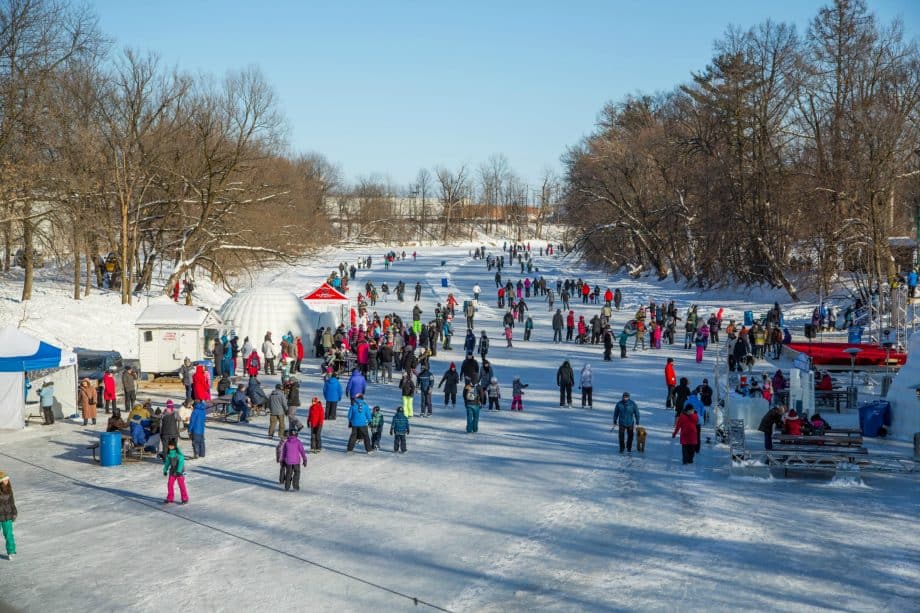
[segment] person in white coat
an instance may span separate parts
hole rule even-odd
[[[580,376],[581,398],[581,405],[583,409],[587,405],[588,408],[593,408],[593,393],[592,370],[590,364],[586,363],[582,368]]]
[[[269,375],[267,374],[275,375],[274,361],[276,357],[275,347],[271,337],[271,332],[267,332],[262,345],[262,351],[264,358],[264,374]]]

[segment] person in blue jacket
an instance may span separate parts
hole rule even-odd
[[[349,427],[352,428],[347,447],[347,452],[353,452],[359,433],[362,438],[364,443],[365,449],[368,454],[373,453],[371,445],[371,438],[368,430],[368,426],[372,418],[371,411],[367,403],[364,401],[363,394],[356,394],[352,401],[348,414]]]
[[[233,410],[239,414],[239,423],[249,423],[249,405],[247,401],[247,397],[245,392],[246,386],[243,384],[239,384],[231,399],[231,406]]]
[[[193,459],[200,458],[205,456],[205,436],[206,406],[204,402],[200,401],[194,405],[189,422],[188,429],[192,442],[194,455]]]
[[[358,368],[354,368],[352,372],[351,376],[346,387],[346,393],[349,399],[352,400],[360,394],[363,396],[366,391],[366,380],[364,376]]]
[[[626,451],[631,453],[631,449],[633,440],[635,427],[639,425],[640,417],[637,405],[632,401],[628,392],[624,392],[621,400],[615,406],[612,431],[614,427],[618,427],[618,431],[619,453]],[[624,444],[624,436],[626,440]]]
[[[337,403],[342,400],[343,392],[341,384],[335,373],[332,373],[326,380],[323,387],[323,392],[325,403],[325,420],[336,420]]]
[[[471,354],[474,353],[476,344],[476,338],[472,330],[468,328],[466,335],[464,345],[464,349],[467,354]]]
[[[143,424],[143,420],[140,414],[135,414],[132,419],[129,425],[131,438],[132,443],[137,447],[145,447],[147,440],[147,436]]]

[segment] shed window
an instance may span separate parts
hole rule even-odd
[[[147,342],[152,342],[153,340],[153,335],[152,331],[144,331],[144,341]]]

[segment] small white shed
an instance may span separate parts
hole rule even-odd
[[[142,372],[158,374],[176,373],[186,357],[193,361],[213,358],[211,351],[214,338],[219,338],[224,327],[222,318],[212,309],[169,303],[149,305],[141,314],[134,324],[137,329],[139,348],[138,355]]]

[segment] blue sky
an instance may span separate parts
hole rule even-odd
[[[494,153],[504,153],[520,176],[535,184],[545,167],[558,168],[561,154],[591,130],[602,104],[630,93],[668,90],[708,63],[714,42],[730,23],[746,27],[768,19],[793,23],[802,34],[823,2],[807,0],[509,1],[430,1],[244,2],[236,0],[161,0],[153,3],[118,0],[92,0],[103,30],[120,45],[158,52],[165,62],[185,70],[222,75],[228,70],[257,64],[274,86],[290,127],[289,140],[293,151],[318,151],[342,165],[346,178],[379,173],[402,185],[412,181],[420,167],[477,165]],[[869,0],[870,9],[885,23],[898,16],[904,20],[907,36],[917,38],[920,31],[920,0]]]

